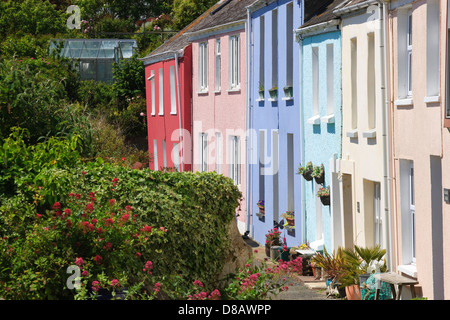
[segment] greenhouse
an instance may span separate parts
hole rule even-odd
[[[50,46],[50,50],[54,50],[61,45],[61,55],[73,60],[80,73],[82,80],[94,80],[109,83],[113,83],[113,73],[112,69],[113,63],[123,59],[131,58],[137,49],[137,44],[136,40],[126,39],[56,39],[51,42]]]

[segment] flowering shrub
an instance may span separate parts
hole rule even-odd
[[[266,244],[272,241],[274,241],[278,243],[280,242],[280,237],[281,231],[277,228],[272,228],[274,229],[270,229],[266,235]]]
[[[288,289],[285,276],[289,270],[286,263],[282,263],[283,267],[279,265],[272,268],[263,263],[259,266],[250,262],[238,271],[224,289],[225,298],[231,300],[257,300],[269,298],[269,295],[275,295]]]
[[[157,244],[164,241],[167,229],[163,227],[152,227],[139,221],[131,206],[119,207],[113,198],[106,203],[98,203],[94,191],[87,195],[69,193],[67,203],[54,202],[51,210],[36,214],[35,221],[31,224],[23,237],[18,238],[11,236],[3,238],[1,243],[2,255],[0,266],[11,272],[4,272],[0,275],[2,296],[6,298],[60,298],[74,296],[75,292],[65,286],[68,275],[66,271],[70,265],[78,266],[85,291],[87,282],[91,282],[90,290],[94,296],[100,287],[116,290],[129,285],[154,285],[149,277],[153,268],[152,259],[157,255],[154,249]],[[84,292],[80,297],[86,297],[88,293]]]

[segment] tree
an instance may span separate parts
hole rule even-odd
[[[174,28],[180,30],[196,19],[198,17],[213,5],[219,1],[217,0],[174,0],[172,10],[172,14],[174,22]]]

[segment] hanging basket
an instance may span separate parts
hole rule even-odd
[[[318,176],[314,177],[314,178],[316,182],[316,183],[321,184],[323,184],[324,180],[324,174],[321,174],[321,175],[317,177]]]
[[[313,179],[312,175],[311,175],[313,171],[311,170],[310,170],[306,171],[306,172],[302,174],[305,180],[310,181]]]
[[[320,196],[320,199],[323,205],[328,206],[330,205],[330,196],[328,195],[326,196]]]

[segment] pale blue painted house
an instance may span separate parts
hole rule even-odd
[[[341,158],[342,103],[341,98],[341,43],[340,20],[333,14],[334,10],[348,1],[335,0],[327,8],[325,12],[312,18],[295,31],[301,52],[301,72],[300,77],[301,97],[302,157],[301,162],[303,166],[309,162],[324,169],[323,181],[317,182],[315,178],[308,181],[302,177],[302,209],[304,222],[303,237],[315,250],[323,250],[324,246],[329,252],[341,245],[339,242],[341,230],[339,230],[341,214],[340,213],[338,171],[336,160]],[[330,203],[323,203],[317,195],[319,188],[330,188]]]
[[[251,237],[261,244],[265,244],[265,234],[271,229],[286,221],[281,215],[287,211],[293,211],[295,216],[295,228],[282,228],[282,237],[286,238],[288,246],[300,245],[303,241],[303,227],[301,177],[296,172],[302,158],[302,143],[300,103],[300,49],[295,40],[294,30],[315,15],[321,13],[331,1],[277,0],[254,1],[256,2],[247,7],[252,36],[249,40],[249,74],[248,127],[252,133],[248,140],[248,184],[249,217],[251,221],[249,230]],[[260,214],[257,204],[261,200],[265,201],[264,215]],[[271,96],[269,90],[277,87],[277,96]],[[262,86],[264,97],[258,91]]]

